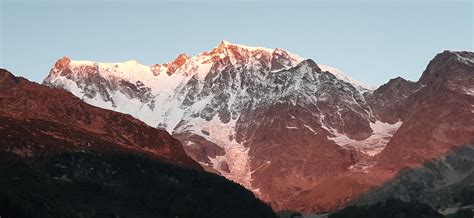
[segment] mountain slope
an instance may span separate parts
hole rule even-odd
[[[386,149],[380,154],[379,163],[388,168],[419,167],[423,162],[437,158],[452,151],[455,147],[474,144],[474,95],[472,91],[474,87],[474,56],[472,52],[456,52],[446,51],[437,55],[429,64],[418,82],[421,89],[414,92],[408,99],[407,112],[403,124],[387,145]]]
[[[271,208],[260,201],[248,190],[220,176],[204,172],[200,166],[186,155],[179,141],[171,137],[167,132],[150,127],[130,116],[88,105],[68,92],[36,84],[17,77],[2,69],[0,75],[0,214],[10,217],[100,217],[107,216],[178,217],[274,217]]]
[[[149,154],[159,159],[195,169],[200,169],[199,165],[186,155],[180,143],[166,132],[148,126],[130,116],[111,111],[104,110],[84,103],[79,99],[67,92],[33,83],[21,78],[15,77],[3,68],[0,72],[0,114],[6,120],[13,120],[17,123],[26,123],[18,127],[28,129],[27,123],[42,125],[46,128],[51,128],[51,131],[45,131],[40,128],[34,128],[33,131],[38,131],[38,135],[50,135],[59,140],[71,145],[63,149],[75,149],[83,147],[95,147],[95,139],[100,143],[104,142],[118,149],[141,153]],[[3,149],[16,149],[15,143],[8,147],[5,143]],[[33,146],[30,151],[23,152],[35,154],[35,149],[43,149]],[[80,140],[73,136],[72,132],[81,138]],[[63,128],[71,130],[62,132]]]

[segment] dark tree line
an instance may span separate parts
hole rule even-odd
[[[395,218],[440,218],[444,217],[435,210],[428,205],[420,203],[414,202],[407,202],[396,199],[388,199],[387,201],[378,203],[368,206],[365,205],[361,206],[349,206],[333,214],[329,215],[329,218]]]
[[[138,155],[82,152],[56,154],[39,160],[26,161],[22,159],[13,159],[5,153],[0,153],[0,216],[5,217],[271,217],[275,216],[270,207],[255,197],[252,193],[241,186],[229,181],[218,175],[186,169]]]

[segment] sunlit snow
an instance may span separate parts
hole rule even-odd
[[[329,137],[327,138],[333,141],[340,146],[345,147],[352,147],[357,149],[364,153],[369,154],[367,155],[373,156],[381,152],[389,141],[393,135],[398,129],[402,124],[401,120],[394,124],[386,123],[379,121],[374,122],[376,123],[370,123],[370,128],[371,126],[373,132],[371,136],[363,140],[355,140],[350,138],[343,134],[335,132],[333,137]]]

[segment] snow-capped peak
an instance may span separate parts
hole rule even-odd
[[[126,64],[135,64],[140,63],[136,60],[129,60],[124,63]]]
[[[224,40],[222,40],[219,44],[217,48],[228,47],[237,47],[250,51],[256,51],[258,50],[267,52],[272,53],[274,49],[267,48],[263,47],[257,47],[249,46],[238,44],[232,43],[228,41]]]
[[[223,39],[215,49],[222,49],[231,47],[235,47],[243,49],[250,52],[259,51],[265,52],[273,55],[273,57],[278,56],[285,56],[286,54],[290,57],[287,58],[291,61],[291,66],[295,66],[306,59],[300,56],[293,53],[287,51],[281,48],[272,49],[264,47],[256,47],[243,45],[234,43],[224,40]],[[377,87],[353,79],[342,71],[336,68],[326,65],[318,64],[322,71],[326,71],[333,74],[339,79],[352,84],[363,91],[370,91],[375,89]]]
[[[199,54],[191,57],[183,53],[179,54],[173,61],[167,63],[148,66],[141,64],[137,60],[132,60],[121,63],[100,63],[92,61],[78,61],[65,57],[58,60],[55,65],[55,71],[62,71],[65,67],[70,66],[74,68],[88,66],[94,68],[98,71],[103,72],[99,69],[106,69],[108,74],[116,72],[120,72],[121,75],[126,74],[134,74],[138,71],[156,76],[163,74],[170,76],[176,73],[186,76],[197,74],[199,79],[204,79],[214,65],[218,62],[223,62],[219,65],[223,65],[227,61],[233,66],[242,66],[247,69],[253,69],[257,66],[256,70],[270,69],[272,71],[276,71],[296,66],[306,59],[280,48],[269,49],[271,48],[248,46],[234,43],[224,40],[222,40],[217,47]],[[352,84],[362,90],[373,90],[373,87],[352,79],[340,70],[336,68],[319,64],[318,65],[323,71],[327,71],[333,74],[339,79]]]

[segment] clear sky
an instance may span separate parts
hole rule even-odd
[[[370,84],[379,85],[398,75],[411,80],[417,80],[432,57],[443,50],[473,50],[473,4],[471,0],[425,0],[377,1],[373,0],[339,1],[267,0],[255,1],[250,0],[232,1],[139,1],[98,0],[94,1],[58,0],[1,0],[0,37],[0,66],[34,81],[41,82],[58,58],[65,56],[78,60],[93,60],[101,62],[120,62],[133,59],[147,65],[169,62],[182,52],[192,56],[215,47],[222,40],[244,45],[274,48],[279,47],[320,63],[338,68],[354,78]]]

